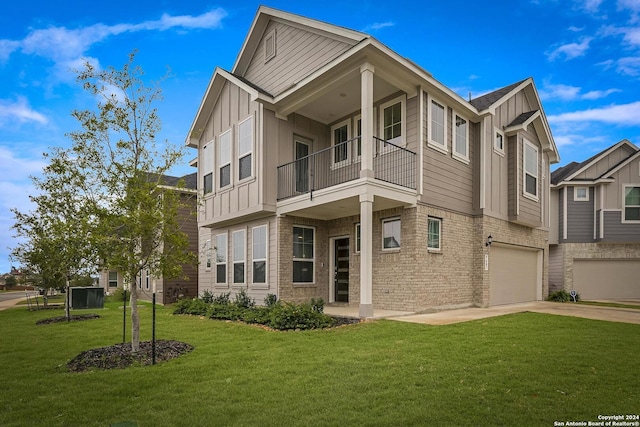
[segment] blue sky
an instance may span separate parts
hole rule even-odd
[[[397,0],[390,4],[379,0],[336,3],[275,0],[265,5],[368,33],[432,73],[435,78],[465,97],[480,95],[528,77],[534,77],[561,157],[560,165],[583,160],[622,139],[640,142],[640,0],[531,0],[459,1],[454,4],[443,1],[416,2]],[[260,3],[240,0],[215,2],[159,0],[93,2],[69,1],[37,1],[5,3],[0,19],[0,273],[10,270],[9,248],[14,246],[10,208],[29,209],[28,194],[33,193],[29,175],[38,175],[43,166],[42,153],[55,146],[66,146],[70,143],[65,134],[78,128],[70,113],[74,108],[90,108],[94,101],[76,85],[74,72],[86,59],[99,66],[121,68],[132,49],[138,49],[137,62],[145,71],[148,81],[158,80],[170,70],[171,77],[161,83],[165,100],[158,106],[163,129],[160,139],[182,145],[215,66],[231,69]],[[173,173],[178,176],[194,171],[185,164],[196,154],[191,152]]]

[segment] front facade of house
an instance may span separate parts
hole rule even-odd
[[[216,69],[191,128],[186,144],[198,150],[197,165],[201,200],[198,217],[201,254],[198,292],[227,293],[245,289],[259,304],[267,294],[276,294],[280,299],[294,301],[322,298],[328,302],[358,306],[362,317],[370,316],[375,308],[416,311],[437,307],[485,306],[542,299],[547,291],[549,208],[549,165],[559,159],[534,83],[529,78],[468,102],[434,79],[432,75],[365,34],[261,6],[232,71]]]
[[[572,163],[555,171],[551,176],[551,203],[554,220],[550,235],[550,260],[549,281],[551,290],[576,290],[583,299],[613,299],[640,298],[640,149],[628,141],[624,140],[581,163]]]

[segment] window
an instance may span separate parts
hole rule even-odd
[[[109,271],[108,274],[108,287],[111,288],[116,288],[118,285],[118,273],[115,271]]]
[[[265,63],[271,59],[276,56],[276,30],[274,29],[264,37],[264,59]]]
[[[214,141],[212,141],[207,144],[203,146],[203,150],[202,154],[203,158],[203,189],[204,195],[213,191],[213,180],[214,158]]]
[[[455,134],[455,138],[453,150],[453,157],[466,162],[467,164],[469,161],[469,128],[468,121],[456,114],[454,114],[455,120],[454,128]]]
[[[253,279],[253,283],[266,283],[267,246],[267,225],[256,227],[252,229],[252,241]]]
[[[500,154],[504,154],[504,139],[505,137],[503,132],[496,128],[494,130],[494,150]]]
[[[624,191],[624,221],[640,221],[640,186],[625,186]]]
[[[447,144],[446,121],[446,107],[442,105],[434,100],[430,101],[429,117],[430,128],[429,135],[429,142],[437,148],[442,148],[445,152],[447,149],[446,142]]]
[[[404,146],[405,143],[404,136],[406,134],[404,116],[405,118],[405,104],[404,97],[399,97],[380,106],[380,134],[382,139],[395,145]]]
[[[362,140],[361,135],[362,137],[362,123],[361,116],[357,116],[355,119],[356,135],[356,159],[359,159],[361,156]]]
[[[240,230],[233,232],[233,284],[245,284],[245,230]]]
[[[298,226],[293,226],[293,283],[313,283],[314,279],[314,228]]]
[[[210,240],[206,240],[205,244],[206,270],[210,270],[211,268],[212,263],[211,254],[211,240],[209,239]]]
[[[393,218],[389,219],[382,220],[383,230],[383,249],[395,249],[400,248],[401,242],[401,222],[400,218]]]
[[[442,219],[429,217],[427,226],[428,224],[427,246],[428,250],[435,251],[441,251],[441,225]]]
[[[146,270],[145,279],[145,286],[146,290],[149,290],[150,284],[150,277],[149,272],[150,271]]]
[[[219,143],[219,171],[220,175],[219,180],[221,189],[231,184],[231,129],[220,136]]]
[[[239,181],[252,176],[252,160],[253,138],[253,117],[249,117],[238,125],[238,155],[239,159],[238,161]]]
[[[523,139],[524,151],[524,192],[525,196],[533,197],[537,199],[538,193],[538,150],[534,145]]]
[[[356,253],[359,253],[361,249],[361,227],[360,223],[357,223],[355,227],[355,233],[356,239],[355,249]]]
[[[574,187],[574,201],[588,201],[589,199],[589,191],[588,187]]]
[[[221,284],[227,284],[227,234],[222,234],[216,235],[215,241],[216,251],[216,283]]]
[[[348,141],[350,132],[350,121],[348,120],[332,126],[331,130],[333,150],[333,161],[334,165],[348,161],[349,157],[348,151],[349,145]]]

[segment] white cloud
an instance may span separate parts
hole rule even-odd
[[[19,42],[10,40],[2,39],[4,40],[0,40],[0,61],[4,61],[4,60],[8,59],[12,52],[13,52],[19,48],[20,44]]]
[[[379,30],[381,29],[395,26],[395,22],[388,21],[386,22],[378,23],[374,23],[367,26],[362,30],[361,31],[366,33],[367,32]]]
[[[581,7],[587,12],[594,12],[598,11],[599,7],[602,2],[602,0],[580,0],[579,2]]]
[[[0,99],[0,126],[5,122],[12,122],[17,121],[21,123],[28,122],[36,122],[44,125],[48,123],[47,117],[31,108],[24,97],[20,97],[14,101]]]
[[[619,89],[608,89],[603,91],[601,90],[590,91],[585,93],[581,95],[581,99],[589,100],[593,100],[600,99],[606,97],[611,94],[616,93],[622,91]]]
[[[603,98],[613,93],[620,92],[620,89],[595,90],[584,93],[582,93],[582,88],[574,86],[559,84],[555,85],[551,84],[546,84],[539,92],[541,99],[545,100],[558,99],[565,101],[576,100],[594,100]]]
[[[589,48],[589,44],[594,39],[591,37],[583,37],[579,43],[570,43],[559,46],[546,53],[548,60],[553,61],[562,58],[565,60],[570,60],[584,55]]]
[[[551,124],[564,124],[570,122],[597,122],[628,126],[640,126],[640,101],[621,105],[613,105],[600,108],[589,109],[580,111],[571,112],[548,116],[548,119]]]

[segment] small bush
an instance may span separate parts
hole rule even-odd
[[[106,299],[107,302],[122,302],[124,297],[124,289],[122,288],[116,288],[114,291],[110,292],[110,294]],[[129,299],[130,295],[129,291],[128,293],[127,291],[127,299]]]
[[[318,313],[323,313],[324,307],[324,302],[322,298],[317,299],[311,298],[310,303],[312,310]]]
[[[201,298],[205,303],[210,304],[213,302],[214,296],[209,290],[205,290],[202,294]]]
[[[241,289],[240,291],[236,293],[235,298],[235,305],[242,308],[251,308],[255,306],[255,302],[247,293],[245,289]]]
[[[181,299],[179,300],[173,304],[173,314],[186,314],[188,308],[191,304],[192,300],[188,299]]]
[[[267,295],[264,300],[264,305],[269,308],[277,304],[278,303],[277,296],[274,294],[267,294]]]
[[[315,308],[309,303],[296,304],[288,303],[279,304],[271,308],[269,326],[275,329],[282,330],[300,330],[324,328],[333,326],[334,323],[333,318],[317,311],[317,307]]]
[[[223,320],[230,320],[232,321],[243,320],[245,315],[245,309],[238,306],[234,304],[211,304],[208,308],[206,315],[212,319]]]
[[[221,293],[220,295],[216,296],[212,299],[212,303],[214,304],[221,305],[228,305],[230,302],[230,292],[226,293]]]
[[[571,297],[570,293],[565,290],[561,290],[551,293],[547,299],[548,301],[561,302],[573,302],[573,297]],[[575,296],[576,301],[580,301],[580,295],[576,293],[576,298]]]

